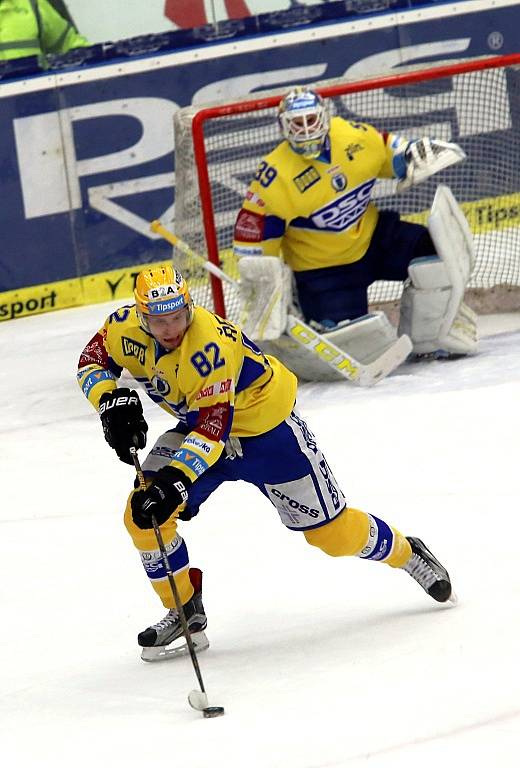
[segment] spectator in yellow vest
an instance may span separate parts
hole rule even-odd
[[[89,45],[87,39],[80,35],[69,19],[63,17],[55,8],[50,0],[0,0],[0,60],[13,59],[27,56],[65,53],[71,49]]]

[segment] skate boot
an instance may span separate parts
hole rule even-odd
[[[189,653],[189,649],[184,635],[182,626],[177,609],[173,607],[162,620],[146,629],[138,635],[138,643],[142,648],[141,658],[145,661],[156,661]],[[196,568],[191,568],[188,574],[195,591],[193,596],[183,607],[194,648],[198,652],[205,650],[210,646],[204,631],[207,625],[207,620],[202,601],[202,572]]]
[[[456,597],[452,590],[449,574],[446,570],[419,538],[411,537],[406,537],[412,548],[412,556],[408,562],[402,568],[435,600],[442,603],[449,601],[455,603]]]

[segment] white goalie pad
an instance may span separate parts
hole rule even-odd
[[[240,324],[246,335],[256,341],[262,341],[280,338],[286,327],[288,310],[292,295],[291,278],[291,271],[280,258],[271,256],[246,256],[239,261],[240,285],[239,291],[240,299]]]
[[[397,330],[389,321],[384,312],[374,312],[340,326],[332,331],[324,333],[325,338],[333,342],[341,349],[347,352],[364,364],[372,362],[383,354],[397,339]]]
[[[454,164],[466,159],[466,155],[460,146],[454,143],[425,137],[410,144],[405,153],[407,168],[406,177],[397,183],[397,192],[405,191],[413,185],[417,184],[434,174]]]
[[[474,267],[475,259],[472,235],[465,217],[450,189],[441,184],[437,189],[428,221],[428,228],[438,256],[415,259],[409,265],[410,280],[405,286],[401,301],[401,315],[399,331],[410,336],[415,354],[426,354],[441,351],[451,354],[470,354],[476,352],[478,341],[475,313],[463,303],[464,293]]]
[[[347,321],[332,331],[321,333],[323,339],[331,342],[363,364],[371,363],[378,358],[397,341],[397,332],[383,312],[374,312],[351,322]],[[344,378],[309,349],[301,346],[285,334],[279,339],[262,344],[264,351],[277,357],[303,381],[340,381]],[[404,352],[399,362],[403,362],[411,348],[411,344]]]

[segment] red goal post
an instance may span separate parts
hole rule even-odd
[[[520,307],[520,53],[403,72],[357,82],[337,81],[311,85],[330,101],[333,113],[412,138],[426,135],[459,143],[466,152],[468,160],[443,171],[404,193],[396,194],[394,180],[377,181],[372,197],[379,208],[398,210],[404,219],[425,222],[438,183],[449,185],[468,218],[475,240],[477,262],[466,300],[479,312],[506,311]],[[176,190],[175,222],[165,222],[193,249],[221,267],[233,277],[239,276],[231,249],[233,225],[249,183],[261,158],[281,140],[275,114],[281,97],[289,87],[236,102],[180,109],[175,117]],[[188,277],[196,302],[232,319],[238,319],[238,292],[178,253],[173,257]],[[369,289],[370,304],[380,306],[400,299],[402,284],[377,282]]]

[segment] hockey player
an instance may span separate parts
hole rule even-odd
[[[79,360],[78,383],[94,408],[99,412],[106,440],[124,463],[132,464],[130,447],[144,448],[148,429],[137,392],[116,384],[124,368],[175,422],[156,441],[143,464],[148,489],[131,491],[124,520],[152,585],[168,612],[165,618],[137,635],[145,661],[168,656],[167,646],[183,634],[152,525],[152,514],[159,524],[191,632],[200,639],[207,624],[201,597],[201,571],[190,567],[187,547],[178,530],[178,520],[189,520],[221,483],[240,479],[255,485],[277,510],[283,523],[290,529],[302,532],[308,543],[333,556],[355,555],[368,560],[378,560],[408,573],[437,601],[446,603],[452,595],[448,573],[419,539],[407,538],[383,520],[347,506],[340,487],[305,420],[295,410],[297,378],[276,359],[265,355],[237,326],[198,306],[194,306],[184,279],[178,271],[169,266],[142,270],[136,280],[135,305],[124,306],[112,313],[84,349]]]
[[[398,192],[465,158],[465,154],[457,144],[425,138],[413,142],[391,133],[381,133],[371,125],[329,116],[328,103],[312,90],[297,86],[280,101],[278,118],[283,141],[261,161],[236,220],[234,232],[234,246],[245,291],[251,282],[257,314],[261,281],[271,274],[271,292],[265,292],[266,307],[272,300],[275,283],[281,282],[279,255],[292,271],[297,299],[304,318],[322,332],[335,331],[334,342],[347,351],[352,339],[371,356],[373,346],[386,336],[390,345],[397,335],[382,312],[368,315],[367,289],[375,280],[406,281],[402,300],[399,333],[410,336],[415,354],[461,355],[476,351],[476,316],[462,301],[474,262],[471,233],[463,214],[448,187],[439,187],[428,227],[402,221],[396,211],[378,211],[370,197],[377,178],[396,178]],[[270,334],[255,338],[275,338],[283,329],[282,324]],[[244,329],[251,334],[246,312],[242,314]]]

